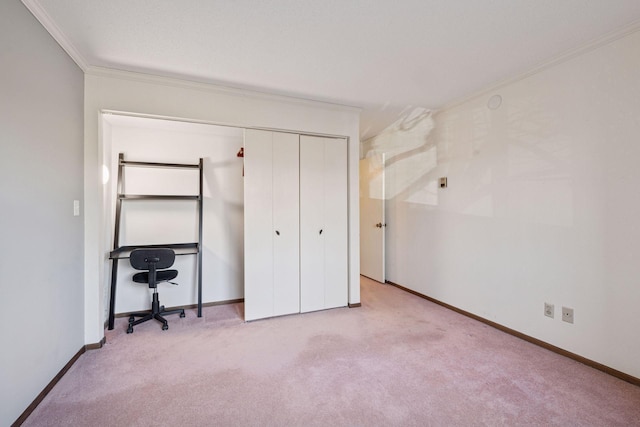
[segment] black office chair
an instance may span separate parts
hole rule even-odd
[[[136,249],[131,252],[130,257],[130,261],[131,265],[134,269],[147,271],[136,273],[133,277],[133,281],[137,283],[147,283],[149,287],[153,289],[152,307],[150,312],[146,312],[132,313],[129,318],[127,333],[132,333],[134,326],[152,319],[162,322],[162,330],[168,330],[168,323],[163,315],[175,314],[180,313],[181,318],[185,317],[184,309],[169,310],[165,310],[164,306],[160,306],[157,289],[157,284],[163,282],[175,283],[169,282],[178,276],[178,270],[167,270],[174,264],[175,258],[175,254],[172,249],[164,248],[155,248],[153,249]],[[135,320],[135,317],[142,317],[141,319]]]

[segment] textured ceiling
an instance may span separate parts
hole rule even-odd
[[[84,65],[135,71],[363,107],[362,137],[371,136],[409,107],[436,108],[465,97],[501,80],[521,74],[563,53],[581,46],[640,19],[640,0],[244,0],[22,0],[52,33],[56,31]]]

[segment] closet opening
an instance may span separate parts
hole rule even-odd
[[[108,318],[112,264],[108,254],[114,249],[114,240],[119,154],[123,153],[126,161],[196,164],[203,158],[202,209],[202,295],[202,304],[240,301],[244,296],[244,200],[243,159],[236,156],[244,144],[244,128],[108,113],[102,115],[103,165],[103,200],[102,253],[106,254],[102,268],[105,308],[104,319]],[[197,242],[199,230],[197,204],[182,200],[137,200],[122,204],[118,246]],[[193,169],[132,167],[125,170],[121,180],[127,194],[189,195],[198,193],[199,170]],[[196,306],[198,298],[197,256],[177,256],[173,267],[180,272],[176,280],[179,286],[161,286],[162,303],[167,307]],[[150,289],[132,283],[134,271],[126,260],[120,260],[117,271],[115,299],[115,315],[148,309]]]

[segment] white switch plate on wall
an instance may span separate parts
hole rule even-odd
[[[551,318],[554,318],[554,306],[553,304],[545,303],[544,306],[544,315]]]

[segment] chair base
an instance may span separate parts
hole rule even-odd
[[[157,292],[153,292],[152,310],[148,312],[139,312],[130,314],[128,327],[127,330],[127,334],[133,333],[133,326],[143,323],[150,320],[155,319],[162,323],[162,330],[168,330],[168,321],[162,316],[165,315],[178,314],[179,312],[181,318],[185,318],[185,313],[184,309],[169,310],[165,310],[164,306],[160,306]],[[136,321],[135,317],[142,317]]]

